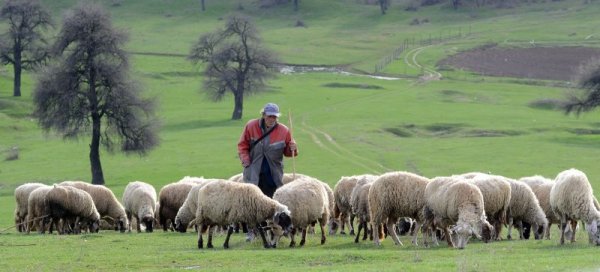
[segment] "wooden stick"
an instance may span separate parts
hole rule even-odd
[[[292,151],[292,161],[293,175],[292,177],[295,181],[296,175],[295,177],[296,172],[295,163],[295,154],[297,151],[297,147],[296,145],[296,150]],[[289,110],[288,119],[290,127],[289,129],[290,131],[290,135],[292,135],[293,126],[292,123],[292,118],[291,107]],[[292,137],[293,139],[293,136]]]

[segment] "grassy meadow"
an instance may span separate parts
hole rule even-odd
[[[521,79],[494,78],[449,68],[441,69],[442,80],[421,81],[418,77],[424,69],[435,70],[437,61],[456,52],[489,43],[511,46],[527,46],[531,40],[543,45],[600,45],[599,3],[584,4],[574,0],[525,4],[513,9],[467,8],[456,11],[446,4],[405,11],[406,1],[394,1],[387,15],[380,16],[379,7],[352,0],[302,0],[297,13],[293,12],[291,4],[264,9],[256,6],[256,1],[227,0],[207,1],[207,11],[202,13],[197,0],[179,0],[113,1],[101,1],[111,14],[115,25],[128,31],[133,74],[143,85],[147,96],[156,97],[159,103],[158,114],[162,123],[159,146],[144,157],[102,151],[101,158],[107,186],[120,198],[127,183],[136,180],[152,183],[158,191],[162,186],[188,176],[227,178],[241,171],[236,145],[244,125],[249,119],[258,117],[260,108],[267,102],[277,102],[284,114],[279,121],[288,125],[291,112],[293,133],[301,155],[294,160],[286,159],[284,169],[317,177],[333,187],[341,176],[402,170],[432,177],[474,171],[489,172],[515,178],[537,174],[552,178],[561,171],[573,167],[585,171],[599,198],[600,186],[600,169],[597,165],[600,148],[600,113],[592,112],[577,117],[553,110],[529,106],[533,102],[545,99],[561,99],[568,83]],[[65,180],[90,180],[89,137],[82,137],[77,141],[64,141],[59,135],[43,133],[32,118],[31,90],[35,84],[35,73],[25,73],[21,98],[12,98],[12,66],[0,66],[0,257],[0,271],[154,270],[259,271],[278,269],[290,271],[318,270],[329,271],[434,271],[447,270],[470,271],[586,271],[599,269],[598,248],[587,245],[587,233],[580,228],[577,243],[558,246],[558,229],[552,228],[552,240],[534,241],[505,241],[489,244],[473,241],[462,252],[442,246],[430,248],[412,246],[408,237],[403,237],[404,246],[395,246],[388,238],[379,249],[369,241],[355,244],[349,236],[329,236],[325,245],[319,245],[317,236],[310,236],[304,248],[264,250],[258,242],[246,243],[242,234],[232,236],[230,251],[221,248],[225,236],[217,236],[214,250],[197,250],[195,233],[123,234],[107,231],[89,235],[69,236],[22,234],[13,229],[14,189],[21,184],[35,181],[49,184]],[[409,39],[415,52],[406,51],[382,70],[384,74],[398,79],[389,80],[337,73],[302,73],[282,74],[270,82],[273,91],[245,98],[243,120],[231,121],[233,102],[231,95],[219,102],[210,102],[201,91],[200,67],[194,67],[184,59],[192,43],[202,34],[222,26],[228,13],[238,10],[241,2],[244,13],[254,17],[266,46],[273,49],[286,64],[343,65],[354,71],[371,73],[379,62]],[[42,1],[51,8],[58,23],[62,12],[77,1]],[[421,48],[419,41],[442,36],[443,42]],[[430,22],[417,25],[409,25],[416,18]],[[18,147],[18,158],[9,160],[14,154],[13,147]],[[300,19],[307,27],[293,27]]]

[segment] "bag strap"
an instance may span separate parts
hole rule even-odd
[[[272,129],[268,131],[259,138],[254,142],[250,145],[249,152],[250,153],[254,146],[264,139],[266,137],[273,132],[278,125],[278,122]]]

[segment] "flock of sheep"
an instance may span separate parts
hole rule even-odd
[[[199,177],[187,177],[163,187],[158,194],[152,185],[140,181],[130,182],[124,191],[121,203],[107,187],[75,181],[67,181],[49,186],[39,183],[26,183],[15,189],[15,222],[19,231],[28,233],[32,230],[64,233],[97,232],[104,221],[106,228],[130,232],[134,222],[138,233],[142,231],[142,223],[147,233],[159,226],[166,230],[184,232],[194,226],[198,234],[198,248],[204,248],[203,234],[208,232],[206,246],[211,249],[214,230],[227,227],[224,248],[229,248],[229,241],[235,227],[241,225],[259,233],[265,248],[276,247],[283,236],[289,236],[291,247],[296,245],[295,235],[301,230],[300,246],[305,244],[307,232],[319,225],[322,245],[326,240],[325,225],[329,226],[329,235],[335,234],[339,228],[343,235],[346,227],[354,234],[354,218],[359,219],[355,242],[359,242],[361,230],[365,241],[369,233],[376,246],[388,235],[398,245],[403,244],[398,237],[397,223],[408,227],[414,245],[418,244],[417,234],[421,231],[424,245],[437,244],[438,239],[443,237],[449,246],[463,250],[472,236],[487,242],[499,239],[503,225],[508,227],[507,239],[512,239],[511,234],[513,226],[518,230],[520,239],[527,238],[529,230],[536,239],[551,238],[549,229],[552,224],[559,224],[561,245],[567,239],[574,243],[578,220],[584,223],[591,244],[600,245],[600,208],[585,173],[575,169],[569,169],[558,174],[554,181],[540,176],[527,177],[517,180],[506,177],[475,172],[431,179],[407,172],[391,172],[380,175],[360,175],[341,178],[333,189],[327,184],[309,176],[298,174],[284,174],[284,186],[277,189],[272,199],[264,195],[257,186],[243,182],[241,174],[225,179],[210,179]]]

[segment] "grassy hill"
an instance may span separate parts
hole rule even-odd
[[[381,72],[401,79],[389,80],[337,73],[300,73],[281,75],[270,83],[275,91],[249,97],[245,100],[243,120],[229,121],[234,105],[231,96],[215,104],[200,93],[201,77],[185,58],[191,45],[200,35],[223,25],[223,19],[231,12],[242,12],[255,18],[266,45],[276,51],[284,62],[293,64],[348,65],[352,71],[373,72],[375,66],[408,41],[412,48],[421,48],[420,42],[438,38],[443,41],[424,48],[413,58],[429,69],[435,69],[436,62],[450,54],[491,42],[507,45],[527,45],[531,40],[544,45],[576,45],[597,46],[600,41],[598,3],[584,4],[579,0],[523,4],[514,9],[467,8],[456,11],[446,5],[429,6],[414,12],[405,12],[406,2],[394,1],[387,15],[381,17],[378,7],[353,0],[324,1],[302,0],[299,13],[293,13],[291,4],[259,9],[254,1],[228,0],[217,1],[207,0],[207,12],[201,12],[197,0],[159,0],[136,1],[122,0],[119,5],[111,5],[114,1],[101,1],[112,14],[113,23],[131,33],[127,48],[131,53],[134,73],[143,83],[146,95],[157,97],[160,105],[158,114],[162,122],[161,145],[144,158],[103,151],[101,155],[106,182],[119,198],[127,182],[139,180],[153,184],[157,189],[186,175],[227,178],[241,171],[235,147],[245,121],[258,117],[260,108],[267,102],[277,102],[284,113],[280,121],[288,125],[288,110],[293,114],[293,132],[302,154],[295,161],[296,171],[316,177],[334,186],[340,176],[401,170],[410,171],[429,177],[473,171],[490,172],[516,178],[537,174],[551,178],[564,169],[575,167],[587,173],[594,188],[600,190],[600,171],[597,165],[600,143],[597,133],[600,117],[597,111],[577,117],[529,106],[534,100],[562,98],[565,82],[544,82],[487,77],[457,70],[443,70],[443,80],[421,81],[416,78],[424,71],[404,61],[408,49]],[[124,235],[110,232],[93,235],[57,237],[19,234],[9,227],[13,224],[14,188],[24,182],[39,181],[50,184],[61,180],[90,180],[88,137],[66,142],[54,134],[44,135],[31,117],[31,93],[35,80],[35,74],[27,74],[23,83],[23,98],[12,98],[12,67],[0,67],[0,253],[8,270],[165,270],[197,269],[226,270],[264,270],[279,266],[287,270],[500,270],[575,270],[596,269],[596,249],[586,244],[587,234],[580,228],[577,244],[558,247],[556,227],[551,241],[505,241],[489,244],[473,242],[463,251],[450,250],[442,246],[430,249],[412,246],[405,237],[403,247],[395,247],[388,239],[380,249],[367,242],[356,246],[349,237],[331,236],[325,246],[318,246],[317,237],[301,249],[260,250],[258,244],[246,244],[238,234],[232,238],[232,251],[210,250],[197,252],[194,234],[157,233]],[[44,1],[53,11],[58,22],[62,12],[77,1]],[[18,147],[18,159],[6,160],[13,147]],[[286,160],[286,171],[292,172],[292,160]],[[300,19],[307,27],[294,27]],[[415,18],[426,23],[410,25]],[[38,257],[24,261],[22,255]]]

